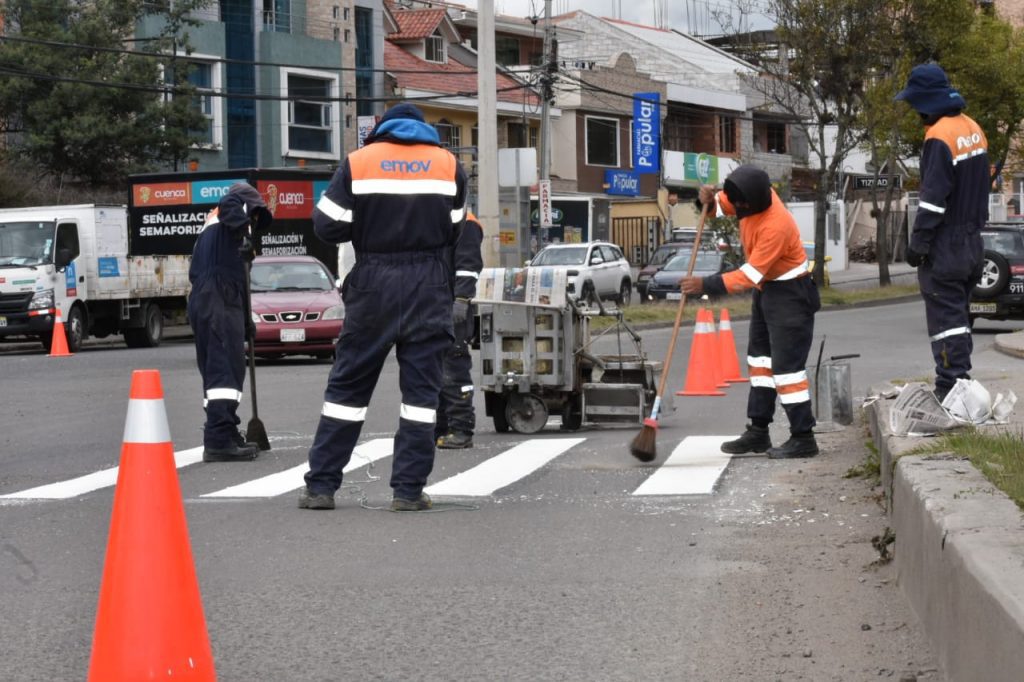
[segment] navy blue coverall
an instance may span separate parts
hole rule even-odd
[[[342,484],[342,469],[349,461],[360,434],[372,394],[389,351],[394,347],[399,365],[401,400],[390,484],[396,498],[418,499],[433,467],[435,425],[444,354],[452,341],[453,268],[450,256],[465,220],[466,176],[456,157],[439,146],[437,132],[423,121],[401,115],[402,104],[389,111],[367,139],[367,145],[346,157],[317,206],[313,217],[316,234],[327,243],[353,242],[356,264],[345,279],[342,292],[347,316],[339,339],[305,479],[310,495],[333,494]]]
[[[191,288],[187,308],[189,322],[194,334],[198,367],[202,377],[206,415],[204,430],[204,445],[208,448],[226,449],[236,444],[240,420],[236,413],[241,398],[245,374],[245,355],[244,344],[248,303],[246,299],[246,262],[241,251],[252,219],[261,230],[269,225],[271,216],[257,190],[246,183],[235,183],[209,215],[195,243],[189,273]]]
[[[474,306],[470,305],[464,323],[454,325],[455,340],[444,357],[442,385],[435,436],[439,438],[449,433],[472,435],[475,429],[475,414],[473,404],[474,386],[472,376],[472,360],[469,343],[474,333]],[[469,213],[454,251],[455,285],[455,299],[471,300],[476,294],[476,287],[483,265],[481,250],[483,231],[475,216]]]

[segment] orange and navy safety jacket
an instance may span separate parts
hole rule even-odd
[[[927,261],[938,275],[965,276],[979,266],[983,257],[983,245],[980,231],[988,219],[989,182],[989,165],[986,136],[978,124],[967,115],[959,114],[943,116],[927,128],[921,156],[921,176],[920,199],[910,243],[912,250],[927,256]]]
[[[428,124],[403,118],[390,128],[397,135],[386,135],[348,155],[319,201],[313,216],[315,233],[325,241],[334,244],[351,241],[358,259],[361,253],[383,254],[438,251],[445,254],[455,246],[465,218],[466,176],[458,160],[448,151],[437,145],[436,132]]]
[[[739,218],[740,238],[746,261],[739,269],[704,278],[704,291],[710,295],[719,295],[737,293],[754,288],[761,289],[765,282],[792,280],[807,275],[808,263],[795,219],[775,192],[771,189],[771,203],[765,210]],[[723,190],[716,197],[721,213],[735,216],[736,211]]]
[[[454,252],[455,285],[454,292],[456,298],[473,298],[476,293],[476,287],[483,265],[481,247],[483,239],[483,229],[474,213],[468,212],[466,221],[456,244]]]

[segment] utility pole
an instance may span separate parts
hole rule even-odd
[[[542,248],[549,240],[550,214],[544,212],[542,204],[545,191],[550,199],[550,152],[551,140],[550,117],[550,103],[553,96],[553,86],[554,75],[557,70],[557,65],[552,48],[554,44],[551,16],[552,0],[545,0],[542,68],[541,79],[541,95],[542,99],[539,158],[539,219],[539,244]]]
[[[478,57],[477,61],[478,77],[478,190],[477,214],[484,232],[483,257],[485,267],[499,267],[499,208],[497,142],[497,106],[494,5],[492,0],[481,0],[479,4],[477,29],[478,41]]]

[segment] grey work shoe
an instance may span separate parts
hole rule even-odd
[[[241,446],[233,442],[230,446],[223,448],[204,447],[203,456],[203,461],[207,463],[216,462],[232,462],[253,461],[257,456],[259,451],[257,446],[248,444]]]
[[[769,449],[768,451],[768,457],[772,459],[803,458],[807,458],[812,457],[818,454],[819,450],[813,433],[806,434],[794,434],[781,446]]]
[[[300,509],[321,510],[331,510],[335,509],[335,503],[334,496],[330,494],[314,494],[307,488],[303,488],[298,500],[298,506]]]
[[[390,510],[397,512],[420,511],[432,509],[432,502],[427,494],[421,492],[417,499],[411,499],[396,497],[393,498]]]
[[[727,441],[722,444],[720,448],[722,452],[730,454],[743,454],[751,452],[760,453],[767,451],[772,447],[768,429],[767,427],[760,427],[750,424],[739,438],[731,441]]]
[[[442,449],[464,449],[473,447],[472,434],[451,432],[437,439],[436,443],[436,447]]]

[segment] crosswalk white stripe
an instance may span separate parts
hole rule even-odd
[[[691,436],[684,439],[673,451],[665,462],[633,492],[633,495],[660,495],[707,494],[712,492],[715,484],[730,461],[731,455],[721,452],[720,447],[724,441],[732,439],[737,436]]]
[[[45,485],[5,495],[0,495],[0,499],[67,499],[108,487],[116,484],[119,467],[113,467],[72,479]],[[203,447],[197,447],[174,453],[176,468],[181,468],[198,462],[202,460]]]
[[[584,438],[554,438],[550,439],[532,439],[519,444],[499,455],[489,459],[466,471],[427,487],[426,492],[431,495],[444,496],[479,497],[491,495],[497,490],[507,486],[535,471],[559,455],[585,440]]]
[[[278,496],[305,486],[304,475],[309,468],[307,462],[289,469],[240,484],[202,495],[203,498],[261,498]],[[346,474],[392,454],[394,447],[394,438],[380,438],[361,443],[355,447],[352,458],[342,471]]]

